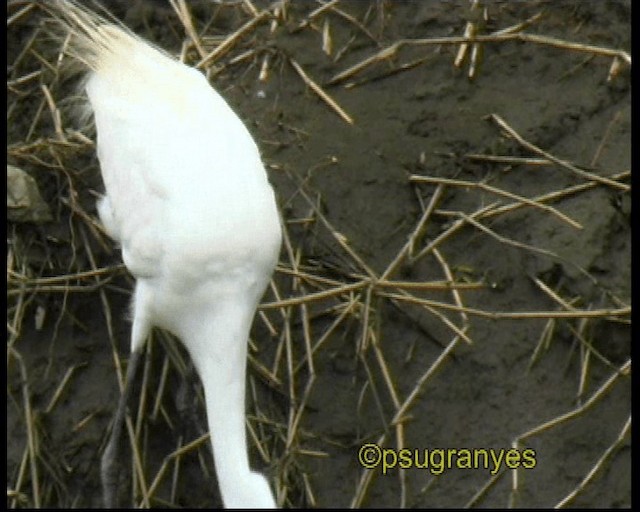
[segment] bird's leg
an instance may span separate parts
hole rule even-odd
[[[124,389],[120,397],[117,409],[115,414],[110,438],[102,457],[101,462],[101,478],[103,493],[104,505],[108,508],[114,508],[118,506],[117,494],[118,482],[118,474],[116,465],[119,445],[125,420],[127,406],[133,387],[133,382],[142,352],[142,348],[132,352],[130,357],[125,379]]]
[[[182,438],[194,438],[199,437],[207,432],[206,426],[202,425],[198,413],[199,402],[197,401],[198,396],[194,391],[194,381],[193,377],[196,371],[190,358],[187,363],[187,369],[186,374],[189,378],[180,379],[177,390],[174,394],[175,407],[182,421],[180,423],[180,430]]]

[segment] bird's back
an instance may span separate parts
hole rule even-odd
[[[96,121],[98,154],[112,213],[115,233],[122,244],[131,271],[139,276],[146,276],[176,259],[184,265],[188,259],[200,259],[199,267],[225,258],[227,253],[235,253],[231,259],[241,260],[243,254],[270,249],[269,236],[279,245],[279,228],[273,195],[256,146],[248,131],[226,103],[209,85],[203,74],[167,59],[166,66],[145,65],[130,69],[136,78],[120,85],[111,73],[93,72],[87,84],[87,90]],[[122,64],[126,72],[129,55],[122,55]]]
[[[119,26],[107,24],[76,8],[71,25],[77,38],[76,51],[90,69],[86,89],[97,128],[97,151],[107,196],[99,207],[101,217],[110,234],[121,243],[125,264],[136,278],[147,280],[166,295],[194,292],[208,283],[233,283],[263,290],[275,265],[281,240],[279,219],[273,194],[256,145],[244,124],[200,72],[181,63]]]

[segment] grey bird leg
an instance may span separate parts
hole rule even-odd
[[[125,420],[127,405],[130,398],[133,387],[133,382],[142,352],[142,348],[131,353],[125,379],[125,386],[119,401],[117,409],[114,418],[110,439],[102,456],[101,463],[101,478],[103,493],[104,504],[106,508],[114,508],[118,507],[118,483],[117,460],[119,444]]]

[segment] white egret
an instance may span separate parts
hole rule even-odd
[[[72,0],[56,0],[48,5],[66,33],[70,35],[69,52],[87,67],[86,91],[97,129],[97,151],[106,192],[97,207],[106,231],[121,244],[123,261],[136,280],[132,309],[131,359],[128,367],[126,390],[117,409],[111,440],[103,457],[102,474],[106,505],[116,506],[116,474],[114,457],[133,377],[142,348],[152,326],[163,327],[178,336],[188,350],[204,386],[208,422],[221,496],[225,507],[275,507],[274,496],[265,478],[249,468],[245,427],[245,379],[248,335],[255,311],[276,264],[281,243],[281,229],[275,199],[254,140],[244,124],[199,71],[182,64],[118,24],[111,23]]]

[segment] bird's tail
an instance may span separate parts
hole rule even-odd
[[[104,17],[75,0],[51,0],[42,3],[43,8],[48,11],[57,22],[58,29],[54,33],[61,41],[66,52],[93,71],[98,71],[109,62],[111,56],[120,57],[133,49],[139,50],[143,46],[150,52],[156,52],[162,56],[172,58],[161,49],[144,40],[139,37],[97,4],[95,8],[104,11]]]
[[[135,36],[115,20],[108,21],[103,17],[74,0],[52,0],[41,3],[42,7],[51,14],[55,21],[52,32],[53,36],[60,41],[63,50],[90,70],[97,71],[108,53],[114,51],[114,41],[122,45],[135,40]]]
[[[84,79],[80,81],[80,89],[84,89],[92,75],[98,75],[109,82],[109,89],[114,95],[135,92],[148,91],[152,79],[160,69],[169,75],[175,74],[175,59],[159,48],[139,37],[97,4],[87,2],[104,14],[99,14],[76,0],[48,0],[39,4],[53,17],[50,33],[65,53],[72,58],[65,64],[68,70],[84,75]],[[91,106],[85,103],[76,115],[83,121],[91,115]]]

